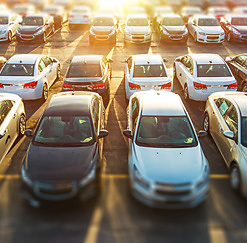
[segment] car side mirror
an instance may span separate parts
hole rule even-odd
[[[99,132],[98,139],[106,137],[109,133],[107,130],[100,130]]]
[[[231,57],[226,57],[225,60],[227,62],[229,62],[233,60],[233,58]]]
[[[209,134],[205,131],[201,130],[200,132],[199,130],[198,137],[199,138],[201,138],[206,136]]]
[[[24,135],[26,135],[28,137],[32,137],[33,133],[32,135],[32,130],[30,129],[26,129],[24,133]]]
[[[109,58],[108,60],[107,58],[107,62],[108,62],[112,63],[113,61],[113,60]]]
[[[163,57],[163,62],[168,62],[168,59],[164,58]]]
[[[233,132],[231,131],[227,131],[223,132],[223,135],[227,138],[235,141],[236,143],[237,141],[236,137],[235,137]]]
[[[133,139],[133,136],[131,130],[125,129],[127,130],[123,130],[123,135],[130,139]]]

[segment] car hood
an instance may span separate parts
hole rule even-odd
[[[126,32],[130,32],[132,34],[141,34],[150,33],[151,31],[149,26],[126,26],[125,31]]]
[[[33,180],[38,181],[46,181],[77,180],[77,181],[84,177],[88,173],[96,148],[96,144],[91,146],[79,147],[49,147],[35,146],[31,143],[26,154],[25,164],[26,170],[29,175]]]
[[[167,26],[163,25],[163,28],[169,32],[185,32],[186,31],[186,27],[184,26]]]
[[[232,28],[236,29],[238,32],[245,34],[247,33],[247,26],[236,26],[232,25]]]
[[[197,78],[197,81],[204,83],[208,85],[219,85],[230,84],[237,81],[235,79],[234,77],[200,77],[202,78]]]
[[[22,85],[29,82],[34,81],[34,77],[33,76],[29,77],[31,76],[0,76],[0,83],[5,84]]]
[[[135,146],[135,151],[137,168],[144,177],[152,181],[168,183],[185,183],[192,182],[200,178],[202,172],[205,164],[204,160],[204,156],[200,146],[187,148],[155,148]]]
[[[132,82],[136,84],[143,85],[156,85],[165,83],[170,81],[170,78],[168,77],[145,77],[143,78],[134,78],[129,82]]]
[[[114,27],[112,26],[92,26],[91,29],[91,31],[96,32],[105,32],[103,33],[107,32],[111,33],[114,29]]]
[[[28,33],[34,33],[40,30],[41,29],[43,29],[43,26],[25,26],[21,25],[20,27],[19,25],[18,31],[23,33],[27,32]]]
[[[201,31],[208,34],[219,34],[224,33],[223,29],[219,26],[200,26],[199,28],[198,26],[198,31]]]

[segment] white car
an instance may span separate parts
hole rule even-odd
[[[221,43],[224,41],[225,35],[224,31],[220,25],[216,17],[212,16],[204,15],[196,15],[189,18],[188,23],[188,28],[189,32],[194,39],[195,42],[208,43]]]
[[[123,61],[125,66],[124,76],[126,99],[129,99],[132,94],[137,91],[149,90],[151,89],[173,91],[173,84],[164,63],[165,59],[162,59],[161,55],[155,54],[140,54],[138,55],[132,55]]]
[[[224,60],[217,54],[190,54],[176,58],[174,62],[174,78],[177,78],[179,82],[183,89],[184,97],[186,99],[191,99],[199,101],[206,101],[208,96],[214,92],[225,91],[237,91],[237,82],[230,69]]]
[[[210,15],[215,16],[219,21],[220,19],[220,18],[227,14],[229,14],[231,12],[230,9],[224,6],[211,6],[213,7],[209,7],[207,10],[207,14]]]
[[[18,95],[5,93],[0,93],[0,164],[12,146],[18,136],[20,136],[24,134],[26,127],[26,117],[24,105],[22,100]]]
[[[30,4],[19,4],[15,5],[12,9],[13,12],[17,14],[21,15],[22,19],[23,18],[27,15],[31,15],[36,13],[36,7],[34,5]]]
[[[247,6],[238,6],[240,7],[235,7],[232,11],[232,13],[236,14],[234,13],[242,15],[243,14],[247,14]]]
[[[85,25],[89,25],[91,22],[91,11],[89,7],[87,6],[82,5],[78,6],[74,6],[70,12],[69,15],[68,23],[69,21],[69,27],[72,28],[76,26]]]
[[[148,91],[146,92],[136,92],[130,99],[129,105],[127,109],[127,129],[122,132],[128,139],[129,143],[128,164],[130,190],[133,196],[145,204],[152,207],[175,208],[187,208],[194,207],[204,201],[207,195],[209,187],[209,166],[188,113],[179,96],[173,92],[159,91]],[[199,131],[199,137],[208,134],[203,131]]]
[[[14,13],[6,12],[1,12],[0,15],[0,41],[12,41],[13,36],[15,36],[17,28],[19,27],[19,23],[22,21],[22,17],[19,15]]]
[[[125,24],[124,33],[124,42],[127,43],[143,43],[150,44],[151,42],[152,31],[151,30],[149,20],[148,20],[146,15],[138,14],[140,15],[130,15],[127,19]]]
[[[24,100],[33,100],[42,98],[45,101],[48,97],[48,90],[57,78],[58,80],[60,76],[60,62],[56,58],[52,58],[48,56],[44,55],[34,54],[18,54],[11,57],[6,63],[1,70],[0,75],[0,93],[4,92],[17,94]]]
[[[242,92],[220,92],[210,95],[206,103],[203,123],[204,129],[209,132],[218,148],[226,164],[230,171],[230,183],[232,188],[240,193],[247,198],[247,106],[246,108],[247,98],[246,93]]]

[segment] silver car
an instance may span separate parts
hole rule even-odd
[[[123,133],[129,140],[129,152],[128,156],[129,174],[129,184],[132,195],[146,205],[153,207],[167,208],[171,209],[195,207],[204,201],[207,195],[209,186],[209,166],[201,147],[195,130],[191,120],[180,98],[177,94],[165,91],[145,91],[141,92],[137,92],[131,96],[127,111],[128,125],[127,129]],[[205,135],[205,132],[200,131],[199,136]]]
[[[19,134],[20,136],[24,134],[26,126],[26,116],[25,112],[24,105],[21,98],[18,95],[5,93],[1,93],[0,96],[0,163],[1,163],[13,144]]]
[[[220,92],[218,93],[214,93],[210,95],[206,103],[203,126],[204,124],[204,129],[210,133],[218,148],[226,164],[230,170],[230,183],[233,189],[247,197],[247,123],[247,97],[245,92]]]

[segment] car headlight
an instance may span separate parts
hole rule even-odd
[[[203,36],[207,35],[203,32],[199,32],[198,31],[199,35]]]
[[[88,184],[95,179],[96,171],[96,166],[94,166],[92,170],[82,179],[81,179],[79,183],[79,187],[82,187]]]
[[[22,166],[21,175],[22,179],[25,184],[31,187],[33,186],[33,182],[26,171],[24,167],[24,165]]]
[[[90,33],[91,35],[95,35],[95,34],[92,28],[90,28]]]
[[[186,28],[183,34],[184,35],[188,34],[188,30]]]
[[[237,35],[241,35],[241,33],[234,28],[231,29],[233,34]]]
[[[18,28],[16,31],[17,36],[18,35],[20,35],[21,34]]]
[[[42,30],[44,29],[40,29],[40,30],[33,34],[35,35],[39,35],[43,34],[44,31]]]
[[[198,189],[206,185],[207,183],[208,185],[209,180],[209,176],[210,172],[208,164],[206,164],[204,168],[202,176],[199,182],[197,183],[197,187]]]
[[[110,33],[110,35],[114,35],[115,33],[115,29],[114,27]]]
[[[0,31],[0,34],[5,34],[7,31],[7,29],[3,29],[5,30]]]
[[[163,26],[163,34],[165,35],[169,35],[169,34],[165,28]]]
[[[134,164],[134,180],[139,184],[144,187],[148,189],[149,187],[149,182],[145,180],[138,170]]]
[[[223,32],[219,35],[224,36],[225,33]]]
[[[126,36],[127,35],[130,36],[131,34],[129,30],[127,29],[126,28],[124,32]]]

